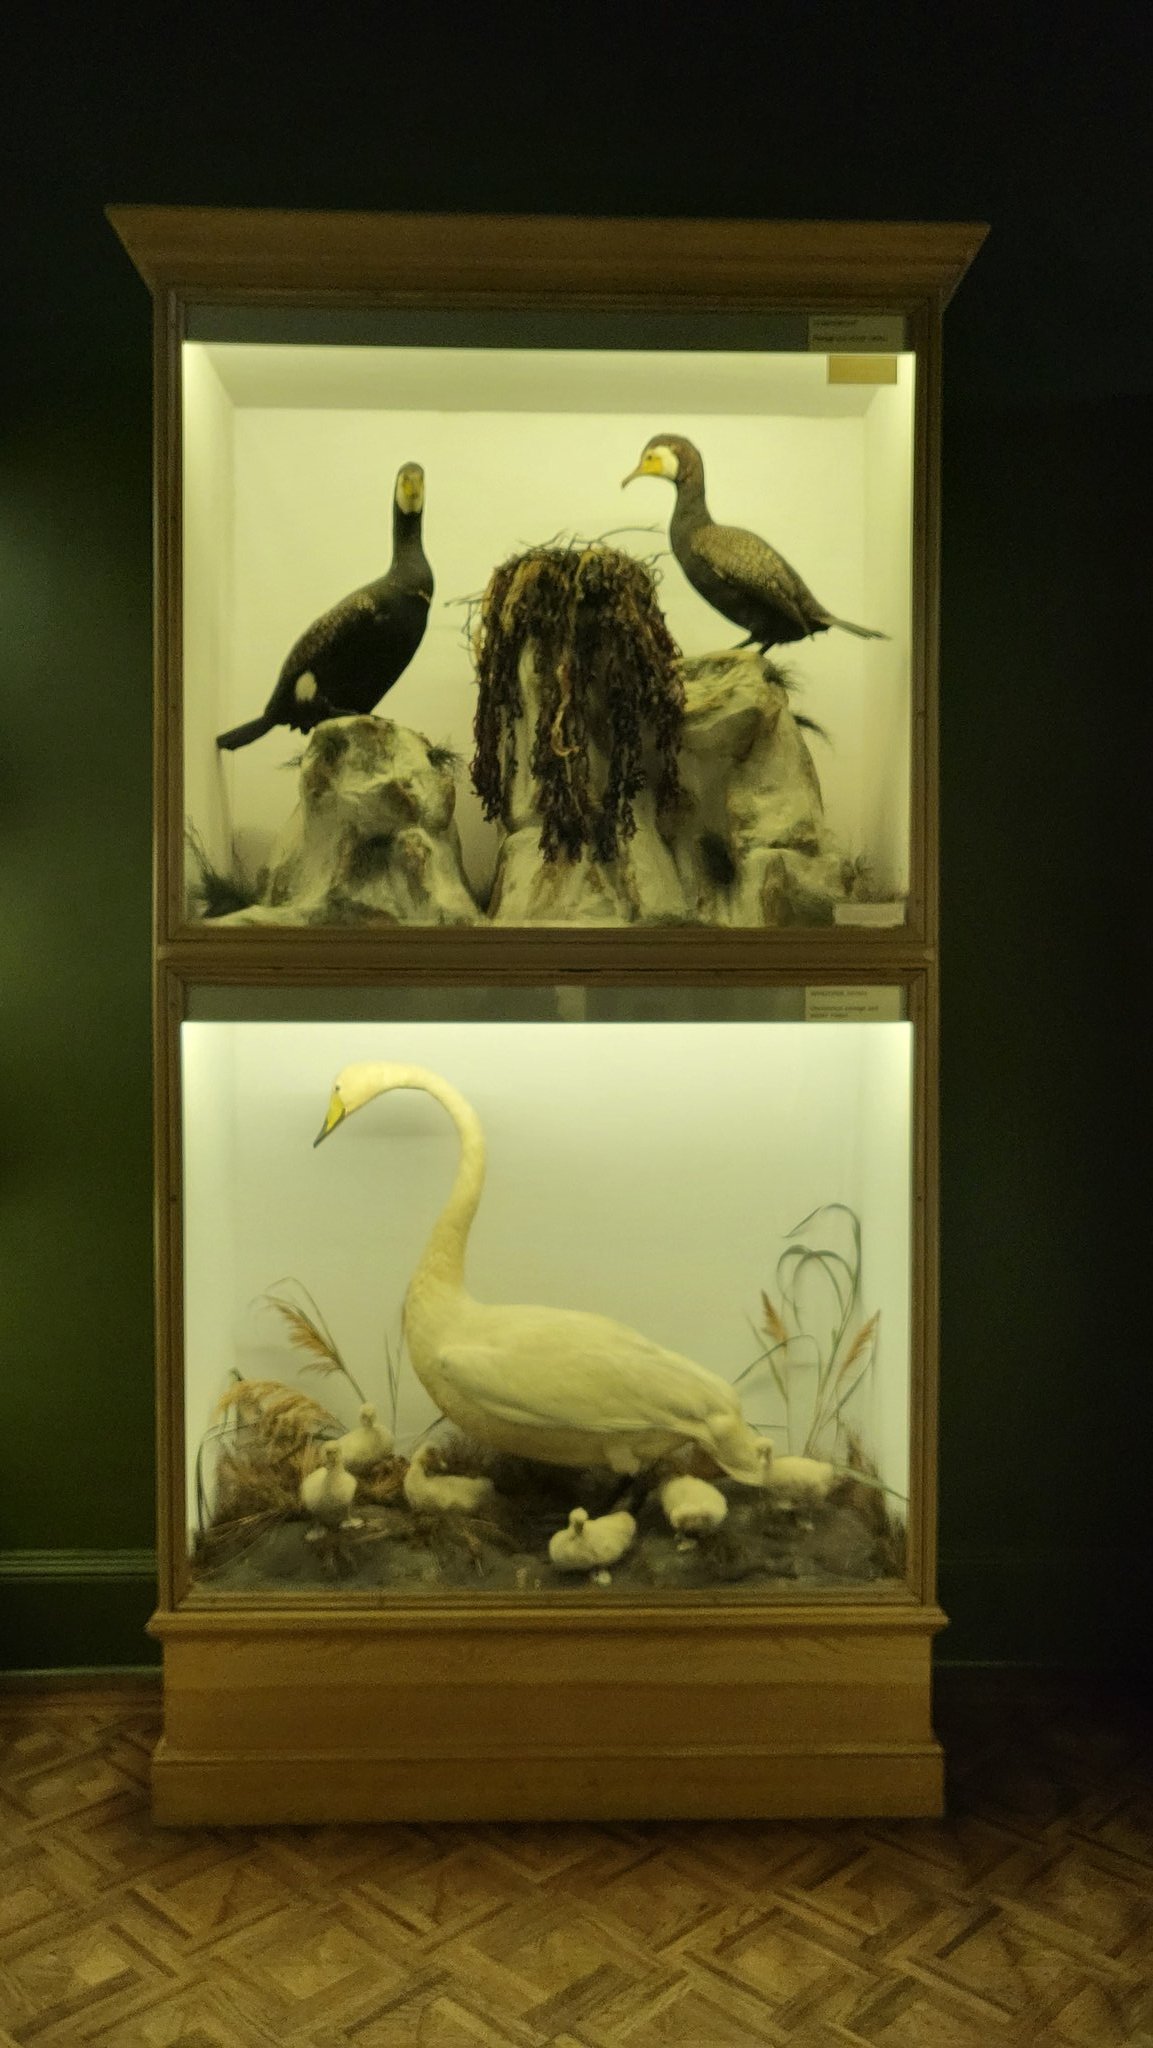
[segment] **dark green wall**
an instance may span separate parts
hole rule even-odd
[[[1140,905],[1135,829],[1147,774],[1136,717],[1149,660],[1138,595],[1148,582],[1153,324],[1147,257],[1149,44],[1140,12],[1100,7],[1070,26],[1050,11],[767,4],[690,12],[691,35],[665,7],[482,10],[312,9],[275,20],[263,10],[161,7],[141,26],[47,9],[10,65],[4,130],[14,169],[0,316],[0,673],[4,726],[0,763],[0,1317],[0,1666],[143,1661],[152,1521],[148,1016],[149,350],[147,297],[101,217],[107,201],[758,215],[987,218],[994,231],[948,317],[944,514],[944,1319],[942,1575],[954,1657],[1131,1663],[1144,1534],[1150,1374],[1135,1322],[1134,1129],[1146,1066],[1126,937]]]

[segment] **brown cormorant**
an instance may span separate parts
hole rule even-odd
[[[368,715],[408,667],[424,635],[434,587],[432,573],[423,552],[421,534],[424,497],[424,471],[417,463],[406,463],[398,472],[394,492],[392,561],[387,574],[348,595],[316,621],[295,641],[264,712],[258,717],[218,736],[217,746],[228,751],[243,747],[281,724],[305,732],[334,715]]]
[[[670,526],[671,547],[689,582],[713,608],[748,633],[744,645],[757,645],[763,650],[837,627],[864,638],[887,638],[884,634],[837,617],[826,610],[782,556],[750,530],[715,524],[706,505],[703,463],[697,447],[677,434],[660,434],[649,439],[636,468],[623,481],[622,487],[638,476],[659,475],[675,483],[676,501]]]

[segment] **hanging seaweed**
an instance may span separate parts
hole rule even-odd
[[[517,724],[526,714],[521,664],[528,650],[540,687],[529,764],[537,786],[543,859],[576,861],[587,848],[598,862],[610,863],[637,827],[632,803],[651,778],[658,813],[670,813],[682,799],[677,756],[685,704],[677,649],[657,603],[652,572],[643,562],[605,545],[546,545],[511,558],[494,571],[484,596],[474,643],[478,685],[473,780],[488,819],[507,819],[517,765]]]

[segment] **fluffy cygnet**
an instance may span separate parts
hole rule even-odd
[[[680,1533],[691,1536],[710,1532],[718,1528],[728,1515],[728,1504],[723,1494],[708,1482],[684,1473],[668,1479],[660,1486],[660,1502],[670,1526]]]
[[[360,1410],[359,1425],[338,1440],[345,1469],[356,1475],[367,1474],[391,1454],[393,1441],[390,1433],[378,1425],[376,1407],[366,1403]]]
[[[471,1477],[434,1473],[427,1470],[427,1461],[439,1455],[433,1445],[427,1442],[414,1453],[404,1478],[403,1489],[408,1504],[415,1510],[475,1514],[491,1500],[495,1491],[492,1481],[485,1477]]]
[[[348,1512],[356,1496],[356,1479],[344,1466],[339,1443],[329,1442],[323,1446],[321,1465],[303,1478],[300,1489],[300,1503],[313,1519],[314,1527],[308,1531],[308,1540],[317,1540],[325,1529],[353,1528],[362,1526],[360,1519],[350,1516]]]
[[[549,1557],[554,1566],[564,1571],[592,1571],[612,1565],[620,1559],[632,1544],[636,1533],[636,1523],[632,1515],[622,1510],[593,1520],[581,1506],[571,1510],[567,1526],[552,1536],[549,1545]]]
[[[829,1492],[836,1476],[832,1463],[803,1456],[785,1456],[777,1458],[766,1464],[765,1484],[771,1491],[784,1493],[794,1497],[805,1494],[814,1494],[823,1499]]]

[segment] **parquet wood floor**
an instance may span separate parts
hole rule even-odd
[[[1075,1681],[947,1673],[937,1712],[952,1768],[951,1817],[942,1823],[697,1824],[327,1828],[165,1832],[150,1825],[145,1787],[157,1713],[148,1694],[13,1696],[0,1700],[0,2045],[113,2048],[678,2048],[1153,2048],[1153,1714],[1138,1701]]]

